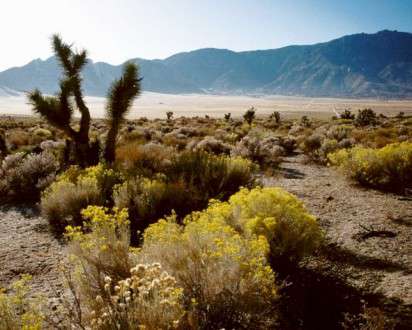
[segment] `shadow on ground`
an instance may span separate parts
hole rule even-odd
[[[315,268],[303,266],[297,267],[290,266],[286,269],[278,270],[278,280],[284,284],[280,291],[280,297],[279,307],[280,311],[281,329],[290,330],[323,330],[344,329],[345,316],[356,317],[363,312],[364,307],[377,307],[383,312],[388,321],[394,324],[394,330],[400,330],[411,329],[412,319],[412,312],[410,306],[404,306],[396,299],[390,299],[380,294],[373,294],[365,292],[348,284],[344,275],[345,271],[339,272],[327,270],[331,264],[342,266],[342,270],[349,265],[357,268],[409,272],[412,271],[399,264],[369,257],[357,255],[347,250],[334,246],[329,246],[320,252],[321,265]],[[356,324],[351,324],[351,328],[356,329]]]

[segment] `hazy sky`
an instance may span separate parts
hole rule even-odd
[[[412,32],[412,0],[214,0],[0,0],[0,71],[12,66],[20,66],[35,58],[46,58],[51,56],[49,35],[57,32],[61,34],[66,41],[75,42],[78,47],[86,46],[92,59],[118,64],[132,57],[152,58],[163,58],[178,52],[207,47],[227,48],[234,50],[243,50],[275,48],[291,44],[305,44],[326,41],[347,34],[362,32],[374,32],[384,29]]]

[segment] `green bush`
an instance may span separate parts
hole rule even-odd
[[[165,175],[170,182],[181,182],[190,187],[195,187],[201,194],[201,199],[207,202],[211,198],[225,199],[234,193],[242,186],[247,186],[251,184],[254,167],[250,161],[239,157],[233,158],[225,156],[216,156],[203,151],[185,151],[173,157],[170,164],[165,171]]]
[[[390,144],[380,149],[363,148],[358,146],[347,150],[340,150],[337,152],[329,155],[329,160],[331,164],[340,167],[348,176],[364,185],[386,190],[398,192],[404,192],[406,188],[412,188],[412,143],[408,142]]]
[[[183,216],[200,207],[195,199],[196,193],[189,190],[181,183],[169,183],[162,180],[152,180],[145,178],[137,177],[127,181],[115,189],[114,194],[114,199],[116,207],[123,209],[128,209],[131,221],[131,237],[133,246],[138,244],[138,232],[142,232],[151,224],[157,221],[158,219],[171,214],[172,210]]]
[[[376,114],[373,110],[369,108],[364,108],[366,109],[359,110],[355,120],[355,125],[360,126],[376,125],[378,121]]]

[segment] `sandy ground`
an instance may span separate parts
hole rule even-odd
[[[394,316],[398,315],[402,324],[412,326],[412,196],[400,196],[361,187],[348,180],[334,169],[312,164],[305,164],[303,156],[286,157],[281,166],[281,174],[275,177],[263,178],[263,183],[267,186],[278,186],[294,194],[303,201],[308,210],[317,217],[326,237],[326,247],[322,253],[309,262],[308,268],[315,269],[341,281],[367,295],[375,295],[375,303]]]
[[[208,115],[212,117],[220,117],[229,112],[235,117],[239,117],[249,108],[253,106],[257,109],[257,115],[267,115],[275,111],[280,111],[284,117],[298,117],[305,115],[327,118],[348,108],[354,111],[361,108],[369,107],[380,113],[391,115],[397,114],[401,111],[412,114],[412,100],[389,100],[315,98],[276,96],[264,96],[260,97],[244,96],[191,95],[175,95],[146,92],[136,101],[129,115],[130,119],[145,117],[150,119],[159,118],[164,118],[167,111],[173,111],[176,116],[201,116]],[[17,97],[0,97],[0,115],[32,115],[30,106],[22,95]],[[99,118],[104,116],[105,99],[97,97],[87,97],[87,101],[93,117]]]

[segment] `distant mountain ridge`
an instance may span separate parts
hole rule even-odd
[[[412,97],[412,33],[383,30],[374,34],[354,34],[327,42],[312,45],[290,46],[277,49],[237,52],[224,49],[209,48],[176,54],[163,60],[131,59],[140,65],[144,90],[165,93],[262,94],[270,94],[327,97],[365,97],[408,98]],[[0,90],[7,94],[7,91],[27,91],[37,87],[45,93],[53,93],[57,91],[60,72],[55,57],[44,60],[37,59],[21,67],[16,67],[0,72]],[[120,75],[121,65],[112,65],[102,62],[95,63],[90,60],[83,72],[85,94],[93,96],[102,96],[106,94],[111,82]]]

